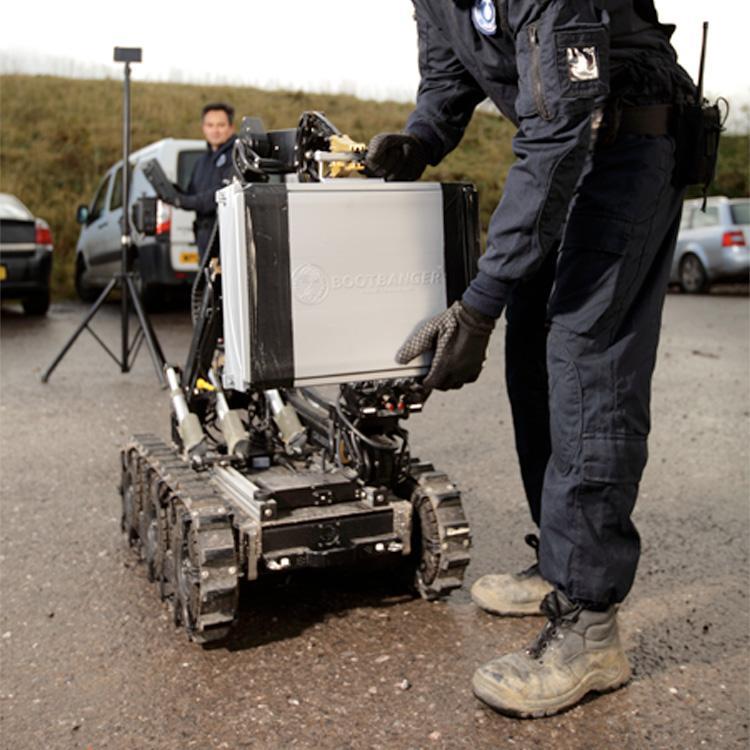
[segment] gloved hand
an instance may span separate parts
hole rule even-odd
[[[185,194],[171,182],[167,178],[158,162],[154,158],[145,163],[142,168],[144,175],[151,184],[160,199],[165,202],[178,208],[182,207]]]
[[[185,195],[182,191],[177,188],[175,188],[174,192],[170,194],[169,199],[165,199],[165,202],[169,203],[177,208],[183,208]]]
[[[426,387],[440,390],[457,389],[466,383],[475,382],[481,371],[486,355],[486,349],[496,320],[476,311],[461,302],[455,302],[450,308],[426,322],[413,334],[409,337],[396,354],[396,361],[400,364],[406,364],[422,353],[434,350],[431,367],[423,382]]]
[[[171,183],[169,183],[169,187],[164,186],[160,186],[160,190],[158,196],[162,201],[177,208],[183,208],[183,199],[185,195],[182,191]]]
[[[404,133],[380,133],[372,138],[369,144],[365,163],[369,173],[376,177],[381,177],[388,181],[414,181],[420,177],[427,165],[427,156],[424,148],[419,139],[412,135]]]

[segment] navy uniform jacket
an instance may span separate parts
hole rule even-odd
[[[414,0],[419,40],[420,83],[416,108],[407,122],[406,131],[418,137],[426,147],[429,163],[436,164],[458,144],[476,106],[488,96],[505,116],[519,127],[512,146],[517,159],[507,175],[503,196],[490,221],[486,252],[480,260],[478,273],[463,298],[468,305],[489,316],[499,317],[514,283],[533,274],[549,250],[559,241],[571,200],[591,146],[593,116],[606,103],[611,91],[628,104],[671,102],[678,81],[689,80],[677,64],[669,39],[673,27],[660,26],[651,0],[596,0],[559,0]]]
[[[201,255],[207,250],[216,216],[216,203],[215,194],[232,175],[232,164],[231,153],[237,136],[233,135],[214,152],[208,144],[206,153],[197,160],[193,169],[186,193],[180,197],[180,207],[197,212],[194,224],[195,240]]]
[[[208,145],[207,152],[196,161],[186,192],[181,198],[181,207],[196,211],[199,224],[208,220],[214,220],[216,213],[215,192],[224,186],[224,180],[231,178],[232,168],[231,152],[237,136],[233,135],[214,152]]]

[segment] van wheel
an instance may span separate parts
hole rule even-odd
[[[102,290],[86,282],[83,277],[86,270],[86,265],[82,255],[78,254],[76,258],[75,271],[75,288],[79,297],[83,302],[90,303],[95,302]]]
[[[679,273],[680,286],[683,292],[691,294],[707,293],[709,287],[707,274],[703,265],[698,256],[692,253],[688,253],[680,260]]]
[[[27,297],[22,299],[22,306],[25,314],[32,316],[42,316],[46,314],[50,305],[50,294],[49,289],[37,292]]]

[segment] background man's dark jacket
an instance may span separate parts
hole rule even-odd
[[[233,135],[214,152],[209,145],[207,151],[195,164],[186,193],[180,200],[181,207],[196,212],[195,232],[197,245],[201,252],[206,249],[216,215],[215,192],[225,185],[225,180],[230,179],[232,171],[231,151],[237,136]]]

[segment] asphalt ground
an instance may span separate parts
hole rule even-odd
[[[750,472],[749,315],[747,294],[700,297],[668,296],[654,390],[650,458],[634,515],[644,543],[638,577],[619,617],[635,677],[625,689],[589,701],[560,716],[531,721],[507,719],[480,704],[471,694],[470,677],[478,664],[531,641],[542,623],[539,618],[498,619],[474,609],[466,587],[441,604],[408,598],[384,580],[350,572],[301,577],[243,590],[240,624],[225,646],[204,651],[174,628],[154,589],[119,532],[119,448],[131,433],[149,431],[168,438],[168,398],[159,388],[146,350],[141,352],[132,373],[123,375],[88,334],[79,340],[45,386],[39,376],[87,309],[72,302],[54,306],[44,320],[25,318],[18,307],[6,304],[0,317],[0,743],[3,748],[179,749],[188,748],[657,748],[747,748],[750,716],[749,593]],[[422,414],[409,421],[414,452],[449,473],[462,489],[475,538],[467,583],[487,572],[520,569],[533,561],[522,536],[531,529],[515,461],[510,416],[502,378],[502,335],[494,335],[487,368],[477,384],[450,395],[435,394]],[[180,364],[187,351],[191,327],[186,312],[170,311],[152,316],[167,357]],[[109,304],[93,324],[114,348],[118,346],[119,307]]]

